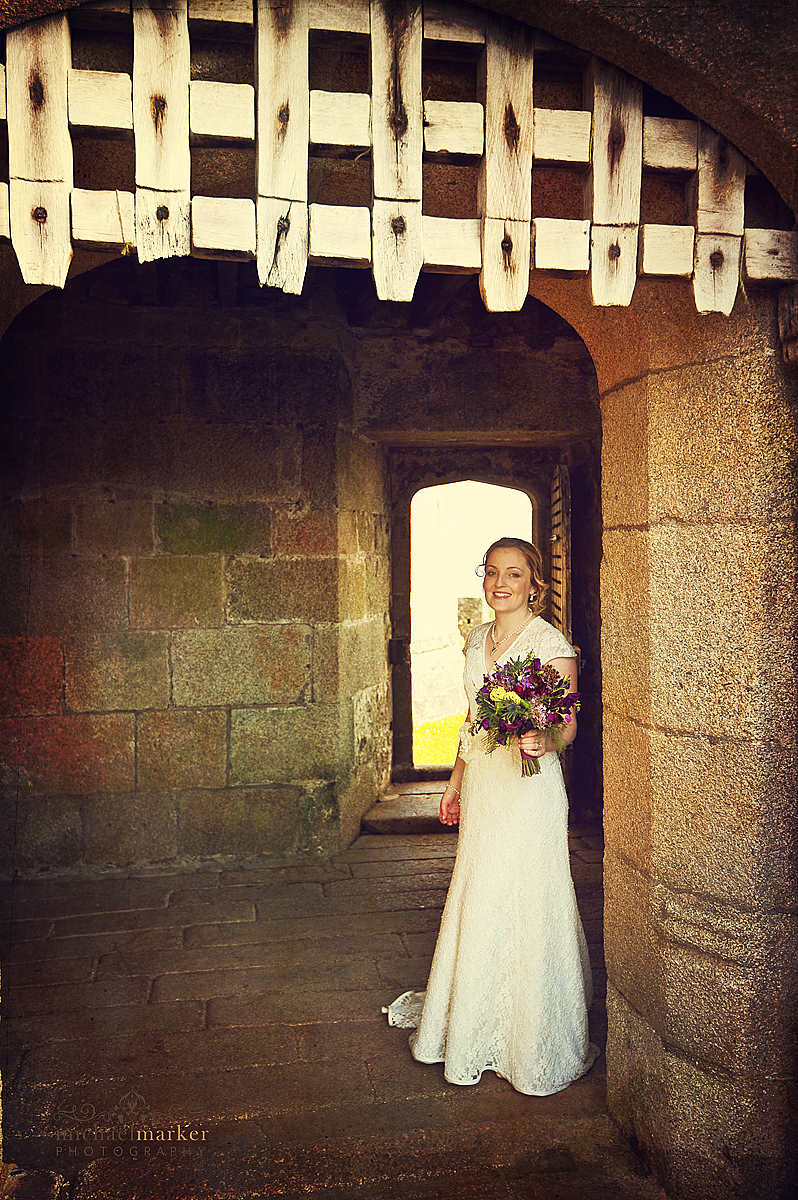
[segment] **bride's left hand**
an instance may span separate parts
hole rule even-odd
[[[548,740],[548,735],[541,731],[533,730],[523,735],[518,739],[520,748],[527,756],[537,758],[545,754],[549,748],[547,744]]]

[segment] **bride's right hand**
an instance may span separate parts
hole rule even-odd
[[[460,808],[459,797],[452,789],[446,789],[443,794],[440,805],[439,820],[446,825],[452,825],[459,824],[460,814]]]

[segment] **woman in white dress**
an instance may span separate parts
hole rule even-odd
[[[494,621],[472,629],[465,646],[465,684],[469,702],[468,721],[462,726],[459,752],[439,809],[443,824],[460,824],[458,850],[426,993],[416,995],[418,1028],[409,1040],[414,1058],[426,1063],[442,1062],[447,1082],[474,1085],[488,1068],[509,1081],[519,1092],[540,1096],[560,1091],[589,1070],[599,1050],[588,1041],[587,1012],[593,991],[585,940],[570,873],[567,836],[567,801],[559,758],[549,734],[533,731],[488,754],[483,733],[469,735],[468,723],[476,713],[475,697],[485,675],[508,658],[525,657],[530,651],[570,680],[571,691],[577,690],[577,665],[573,649],[562,634],[540,616],[546,591],[538,549],[522,539],[502,538],[491,546],[484,557],[484,598],[495,614]],[[519,742],[525,753],[539,759],[540,774],[522,777]],[[560,745],[572,742],[577,729],[576,715],[560,729]]]

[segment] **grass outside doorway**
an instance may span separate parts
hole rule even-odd
[[[456,756],[458,743],[458,730],[464,719],[463,712],[413,726],[413,758],[414,766],[433,766],[453,763]]]

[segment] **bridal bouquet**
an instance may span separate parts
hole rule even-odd
[[[492,752],[498,745],[505,746],[512,737],[519,737],[532,730],[545,731],[551,735],[559,754],[565,747],[559,744],[559,727],[571,721],[571,711],[580,711],[579,692],[569,692],[570,679],[563,679],[555,669],[529,654],[525,659],[509,660],[484,678],[484,683],[477,693],[477,717],[470,725],[469,732],[486,731],[488,752]],[[541,771],[538,760],[521,752],[523,776],[534,776]]]

